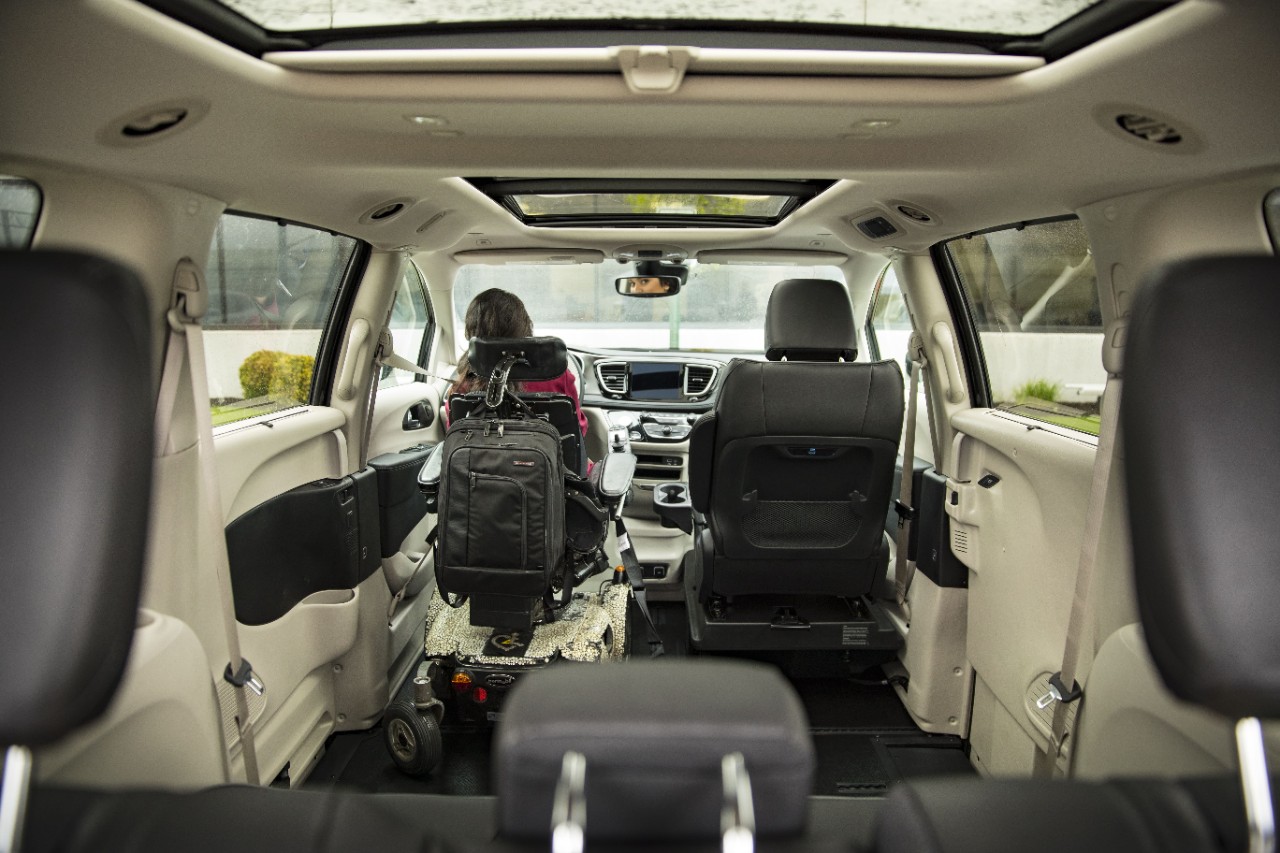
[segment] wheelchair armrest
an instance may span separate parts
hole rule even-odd
[[[442,470],[444,442],[439,442],[432,450],[424,462],[418,474],[418,486],[426,499],[428,513],[436,513],[438,509],[438,496]]]
[[[595,463],[592,472],[592,478],[595,483],[598,495],[602,503],[612,508],[619,504],[629,492],[636,468],[636,457],[628,452],[612,452],[605,455],[603,459]]]

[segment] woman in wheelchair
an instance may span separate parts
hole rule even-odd
[[[476,295],[468,307],[464,321],[464,334],[468,340],[475,338],[528,338],[533,336],[533,323],[521,299],[513,293],[496,288],[491,288]],[[518,393],[550,392],[565,395],[572,399],[584,441],[588,430],[587,418],[582,410],[574,376],[567,368],[562,375],[552,380],[520,382],[516,389]],[[485,389],[488,377],[476,375],[473,371],[465,353],[459,361],[457,377],[447,393],[445,398]]]

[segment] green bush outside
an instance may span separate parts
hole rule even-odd
[[[265,397],[281,398],[301,403],[308,403],[315,358],[309,355],[295,355],[277,351],[261,350],[248,356],[239,368],[239,379],[246,399]]]
[[[1055,402],[1061,390],[1061,386],[1057,383],[1041,379],[1028,381],[1014,390],[1013,398],[1020,401],[1032,399]]]

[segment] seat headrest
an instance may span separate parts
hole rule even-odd
[[[486,380],[496,365],[508,354],[517,354],[520,358],[509,373],[509,381],[544,381],[556,379],[567,370],[567,354],[565,344],[560,338],[547,336],[531,338],[474,338],[469,342],[468,359],[472,372]]]
[[[585,757],[586,839],[612,841],[685,841],[718,838],[723,800],[721,764],[725,755],[741,752],[750,778],[757,828],[761,835],[795,835],[804,829],[815,756],[803,706],[789,683],[771,666],[740,661],[658,660],[591,666],[552,666],[524,677],[507,701],[494,741],[499,831],[506,837],[546,837],[550,831],[553,797],[566,751],[577,751]]]
[[[857,352],[857,336],[850,299],[846,287],[838,281],[819,279],[790,279],[778,283],[771,292],[766,311],[765,338],[766,358],[772,361],[821,361],[854,360]]]
[[[0,290],[5,296],[0,325],[0,398],[5,401],[5,416],[0,422],[0,467],[5,479],[0,501],[4,567],[0,611],[0,744],[40,745],[54,740],[102,713],[122,676],[136,621],[149,505],[152,444],[151,348],[146,297],[135,275],[114,264],[76,252],[0,252]]]
[[[1232,717],[1280,715],[1280,623],[1275,610],[1280,598],[1280,526],[1280,459],[1275,438],[1280,419],[1280,385],[1270,373],[1280,365],[1280,338],[1274,328],[1280,313],[1280,262],[1270,257],[1201,259],[1172,266],[1155,275],[1136,296],[1125,351],[1121,425],[1139,609],[1151,655],[1172,693]]]

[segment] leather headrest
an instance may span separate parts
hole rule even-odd
[[[1280,385],[1272,373],[1280,364],[1280,338],[1274,331],[1280,312],[1280,261],[1266,257],[1202,259],[1169,267],[1152,278],[1137,294],[1126,344],[1121,422],[1138,602],[1147,642],[1158,670],[1173,694],[1233,717],[1280,715],[1280,620],[1275,611],[1280,598],[1280,459],[1275,438],[1280,419]]]
[[[778,283],[771,292],[766,312],[765,339],[766,358],[773,361],[819,361],[854,360],[857,352],[857,337],[849,295],[844,285],[834,280],[814,279],[790,279]]]
[[[567,370],[567,352],[564,342],[560,338],[547,336],[534,338],[471,338],[468,354],[468,359],[472,373],[485,380],[496,365],[508,354],[518,355],[520,360],[514,365],[509,375],[510,381],[543,381],[556,379]]]
[[[0,422],[0,470],[5,474],[0,500],[4,568],[0,615],[0,744],[40,745],[56,739],[101,714],[113,694],[124,669],[136,622],[149,505],[152,444],[151,348],[146,297],[136,277],[114,264],[76,252],[0,252],[0,291],[5,294],[0,319],[0,398],[5,401],[5,416]]]
[[[666,660],[542,668],[523,677],[508,699],[493,743],[499,832],[508,838],[545,838],[550,832],[553,800],[566,751],[577,751],[585,757],[586,834],[589,841],[652,842],[634,849],[653,849],[679,842],[718,839],[724,795],[721,767],[726,754],[742,752],[750,777],[757,829],[762,836],[796,835],[803,831],[812,783],[814,750],[803,705],[792,687],[775,668],[760,663],[730,660]]]

